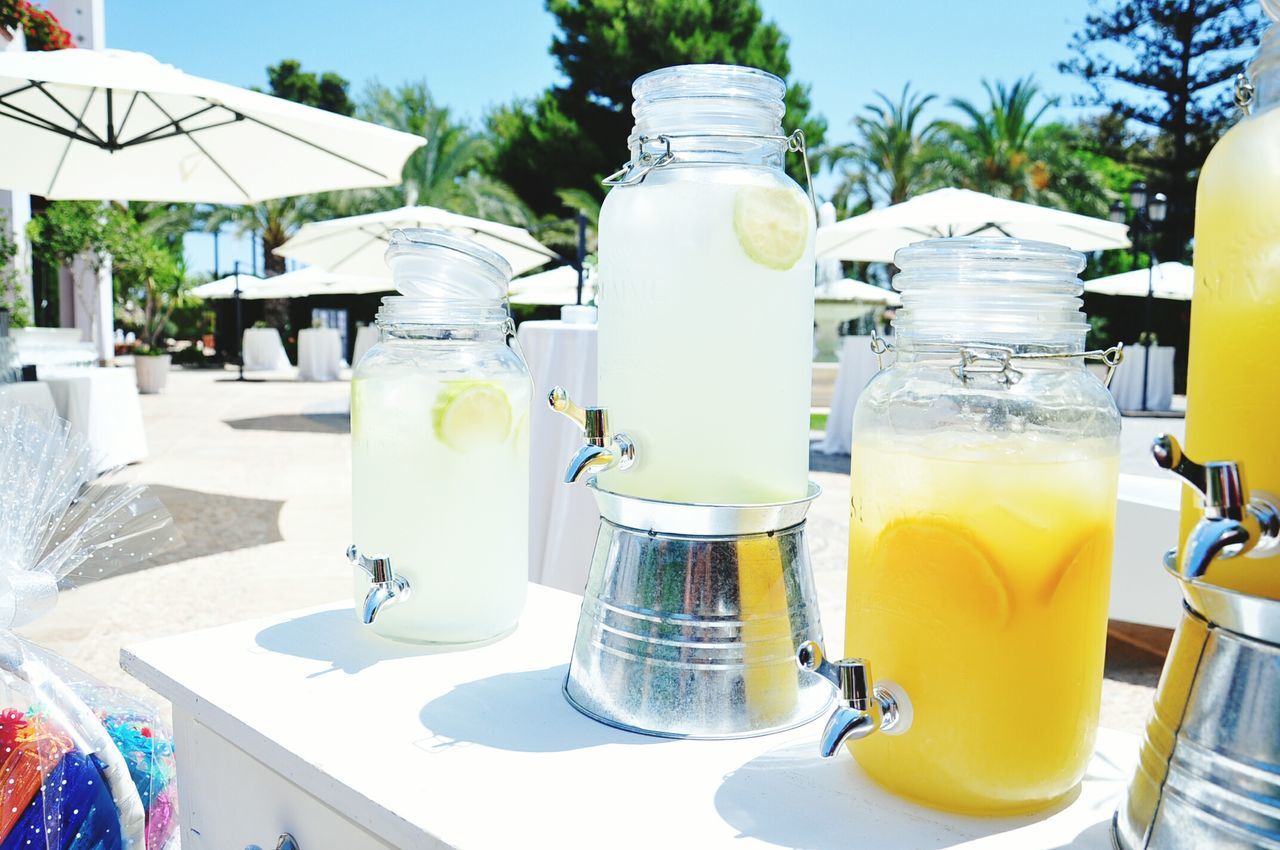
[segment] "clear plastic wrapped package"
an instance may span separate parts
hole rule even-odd
[[[175,545],[177,535],[170,515],[143,485],[115,482],[111,476],[96,477],[88,444],[56,415],[24,406],[0,403],[0,758],[0,850],[155,850],[178,847],[173,742],[159,709],[129,694],[103,685],[60,657],[18,636],[13,629],[36,619],[54,606],[60,590],[108,576],[124,565],[143,560]]]

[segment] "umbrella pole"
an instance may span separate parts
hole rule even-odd
[[[586,251],[586,216],[579,211],[576,216],[577,230],[577,259],[576,263],[577,279],[577,291],[576,302],[579,306],[583,304],[584,281],[584,266]]]
[[[240,282],[239,260],[234,265],[235,286],[234,291],[235,306],[238,371],[237,381],[244,382],[244,358],[243,351],[242,306]]]
[[[1149,252],[1148,292],[1144,304],[1144,324],[1147,330],[1147,335],[1144,353],[1142,393],[1142,409],[1145,413],[1148,409],[1148,390],[1149,368],[1152,345],[1152,339],[1154,268],[1154,256]]]

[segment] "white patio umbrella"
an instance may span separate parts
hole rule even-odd
[[[1192,297],[1194,286],[1194,273],[1192,267],[1178,262],[1158,263],[1153,269],[1139,269],[1086,281],[1084,287],[1086,292],[1109,295],[1121,295],[1147,298],[1149,290],[1152,297],[1170,300],[1189,301]]]
[[[458,214],[430,206],[411,206],[381,212],[305,224],[286,243],[275,250],[275,254],[338,273],[370,277],[380,277],[388,274],[384,255],[391,233],[397,229],[422,227],[443,229],[468,236],[503,256],[512,266],[514,274],[518,275],[538,267],[558,256],[535,239],[525,229]]]
[[[114,50],[67,49],[54,52],[0,52],[0,186],[58,199],[121,199],[135,201],[242,203],[313,192],[399,184],[407,156],[424,143],[423,138],[238,87],[189,75],[144,53]]]
[[[207,300],[225,299],[233,298],[238,276],[242,298],[251,298],[250,290],[263,283],[263,279],[251,274],[241,274],[229,276],[202,284],[195,287],[190,291],[191,295]]]
[[[861,302],[896,307],[901,306],[901,296],[896,292],[853,279],[843,278],[818,284],[815,291],[815,299],[821,301]]]
[[[1127,226],[1101,219],[1004,199],[964,189],[944,188],[818,229],[817,256],[819,260],[828,259],[868,262],[891,262],[898,249],[923,239],[957,236],[1004,236],[1061,244],[1079,251],[1094,251],[1129,247]]]
[[[510,288],[510,301],[515,304],[536,305],[577,305],[577,289],[578,277],[576,269],[571,266],[561,266],[547,271],[514,279]],[[593,275],[589,273],[585,277],[582,296],[584,304],[594,298],[594,286]]]

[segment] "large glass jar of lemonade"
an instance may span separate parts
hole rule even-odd
[[[1249,489],[1280,495],[1280,446],[1273,437],[1280,416],[1280,212],[1280,28],[1273,23],[1264,34],[1259,51],[1248,68],[1254,91],[1251,114],[1236,124],[1213,148],[1200,174],[1196,203],[1194,264],[1195,282],[1191,313],[1186,429],[1186,454],[1200,461],[1233,459],[1241,464]],[[1217,559],[1204,580],[1260,596],[1280,599],[1280,572],[1274,560],[1245,558]],[[1184,487],[1182,518],[1182,539],[1202,516],[1199,496]],[[1273,21],[1277,19],[1277,3],[1263,3]]]
[[[658,500],[725,504],[774,502],[805,497],[808,478],[808,440],[814,285],[814,211],[804,191],[782,169],[789,142],[782,132],[784,82],[757,69],[718,65],[693,65],[661,69],[639,78],[633,85],[635,128],[629,139],[631,162],[614,178],[599,219],[599,401],[608,409],[611,427],[635,439],[638,461],[629,468],[600,474],[600,486],[618,493]]]
[[[868,659],[878,680],[892,680],[911,702],[912,720],[902,734],[874,734],[850,744],[853,755],[869,774],[894,791],[935,807],[971,813],[1011,813],[1039,808],[1068,793],[1082,777],[1093,745],[1100,698],[1117,493],[1120,417],[1108,390],[1084,366],[1085,317],[1080,310],[1082,255],[1054,245],[1006,239],[929,240],[900,250],[895,257],[903,306],[896,316],[896,362],[873,379],[858,400],[854,418],[846,653]]]
[[[408,591],[382,604],[370,624],[378,634],[407,641],[457,643],[485,640],[514,629],[526,597],[528,546],[528,417],[533,385],[524,361],[507,343],[513,330],[505,303],[511,268],[499,255],[468,239],[437,230],[395,231],[386,255],[401,296],[383,298],[377,321],[382,338],[359,360],[352,381],[353,546],[364,558],[388,558],[394,576],[407,582]],[[369,600],[370,575],[357,568],[354,582],[357,611]]]

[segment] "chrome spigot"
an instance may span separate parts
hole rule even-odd
[[[347,558],[355,566],[365,571],[370,577],[372,584],[366,595],[362,609],[362,622],[366,625],[373,624],[381,608],[408,600],[411,590],[407,578],[394,574],[389,556],[366,556],[360,553],[354,544],[347,549]]]
[[[565,483],[575,482],[585,474],[594,474],[612,468],[627,469],[635,462],[636,448],[634,443],[625,433],[611,434],[609,430],[607,409],[602,407],[583,408],[574,403],[563,388],[557,386],[552,389],[548,396],[548,403],[553,410],[571,419],[583,430],[584,444],[575,454],[568,465],[564,478]]]
[[[818,674],[829,680],[837,688],[837,707],[827,722],[820,744],[820,753],[824,759],[834,756],[846,742],[863,738],[877,731],[893,734],[904,733],[910,724],[910,705],[903,694],[896,694],[885,687],[873,685],[868,663],[863,659],[843,659],[833,664],[826,660],[822,647],[815,641],[807,641],[801,644],[797,652],[797,661],[801,668]]]
[[[1251,496],[1245,484],[1243,471],[1237,462],[1218,461],[1199,464],[1186,457],[1175,437],[1164,433],[1153,440],[1152,453],[1157,465],[1173,472],[1202,495],[1203,517],[1188,535],[1180,561],[1180,574],[1187,579],[1201,578],[1215,559],[1229,559],[1243,554],[1250,557],[1269,557],[1277,553],[1277,545],[1280,541],[1280,513],[1273,499],[1260,494]]]

